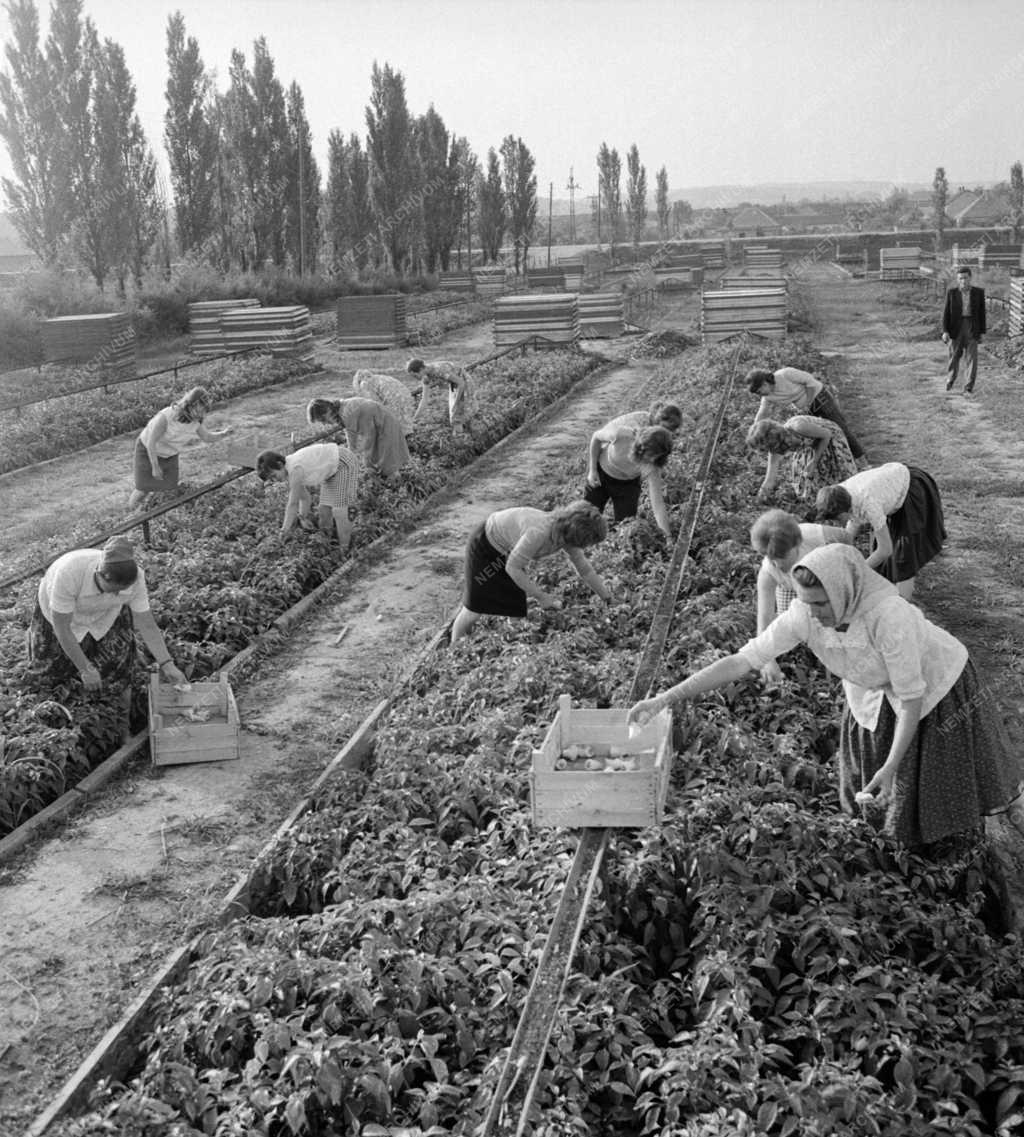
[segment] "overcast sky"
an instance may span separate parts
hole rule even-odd
[[[138,110],[151,144],[165,164],[162,140],[167,16],[177,8],[223,90],[232,48],[242,49],[251,63],[253,39],[265,35],[282,85],[300,82],[323,173],[329,130],[364,133],[372,63],[385,61],[404,74],[410,111],[421,114],[432,101],[451,132],[465,135],[481,158],[509,132],[521,136],[536,157],[539,193],[564,197],[571,166],[582,195],[595,193],[595,156],[602,140],[624,153],[635,141],[653,190],[654,170],[665,164],[671,187],[762,182],[859,179],[930,183],[936,166],[944,165],[951,185],[1007,178],[1010,163],[1024,156],[1024,0],[576,0],[181,0],[84,0],[99,33],[122,44],[138,90]],[[40,3],[44,36],[48,28],[49,2]],[[1,13],[2,39],[10,39],[6,12]],[[0,172],[9,173],[5,149],[0,145]]]

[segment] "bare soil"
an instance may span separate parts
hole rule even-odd
[[[454,613],[460,598],[464,540],[472,525],[496,508],[536,500],[536,488],[575,462],[582,472],[584,440],[602,421],[645,402],[644,379],[655,364],[641,363],[602,371],[585,380],[570,403],[543,427],[520,437],[498,457],[486,456],[475,465],[472,477],[436,508],[363,578],[352,580],[334,600],[319,607],[254,679],[235,690],[243,726],[240,761],[154,768],[140,761],[86,807],[55,837],[37,843],[0,873],[0,1103],[0,1133],[18,1133],[41,1111],[100,1036],[118,1017],[162,959],[212,920],[223,897],[314,779],[431,637]],[[123,491],[129,448],[126,438],[22,474],[13,499],[12,527],[29,525],[34,503],[52,525],[55,510],[67,508],[77,519],[105,492]],[[323,384],[280,389],[233,402],[223,418],[252,425],[300,423],[305,400]],[[444,356],[480,358],[482,330],[462,330],[443,345]],[[188,455],[189,473],[215,474],[212,447]],[[48,477],[61,488],[47,493]],[[607,353],[623,355],[625,342]]]

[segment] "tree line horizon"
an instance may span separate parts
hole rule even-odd
[[[12,35],[3,48],[7,67],[0,77],[0,136],[8,148],[13,176],[0,179],[13,225],[29,249],[49,268],[79,267],[103,290],[111,279],[123,297],[130,279],[140,289],[145,270],[157,266],[169,274],[172,258],[210,265],[225,273],[275,268],[300,273],[357,273],[374,267],[404,273],[445,271],[469,249],[496,263],[506,242],[511,245],[511,266],[518,275],[535,239],[538,203],[534,156],[522,138],[509,133],[480,160],[465,137],[450,131],[432,103],[421,116],[409,111],[402,72],[373,61],[364,134],[329,131],[326,180],[315,157],[301,86],[294,80],[285,90],[263,35],[253,41],[251,65],[242,50],[232,50],[226,91],[219,92],[180,10],[169,16],[166,31],[167,80],[163,138],[171,181],[168,191],[136,110],[136,89],[120,44],[101,35],[79,0],[52,0],[48,37],[42,42],[36,0],[7,0]],[[634,142],[626,154],[624,195],[619,151],[602,142],[597,154],[597,215],[610,243],[643,240],[647,219],[647,172]],[[656,212],[659,236],[667,239],[671,216],[665,166],[656,174]]]

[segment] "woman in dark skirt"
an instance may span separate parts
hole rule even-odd
[[[853,537],[864,524],[871,525],[873,548],[866,564],[896,585],[901,596],[910,600],[918,571],[941,551],[946,535],[941,498],[932,476],[919,468],[892,462],[860,472],[838,484],[828,486],[819,491],[816,500],[818,520],[844,522]]]
[[[206,442],[216,441],[230,432],[230,427],[212,431],[203,424],[212,403],[212,397],[204,387],[194,387],[175,403],[158,411],[148,422],[136,441],[133,457],[134,488],[129,498],[129,508],[137,508],[150,493],[168,493],[176,490],[179,483],[179,449],[197,437]]]
[[[607,601],[611,599],[610,592],[581,550],[596,544],[606,536],[607,526],[598,510],[586,502],[576,502],[568,506],[549,512],[527,507],[517,507],[495,512],[473,530],[467,546],[465,565],[465,592],[463,606],[452,624],[451,642],[455,643],[469,633],[482,614],[521,617],[527,615],[527,596],[533,596],[544,609],[558,609],[562,604],[532,580],[527,571],[530,562],[560,552],[565,552],[579,576],[598,596]]]
[[[792,570],[798,600],[734,655],[722,658],[665,692],[632,707],[629,719],[641,723],[663,708],[743,678],[803,642],[831,672],[842,679],[846,701],[841,731],[839,774],[841,803],[848,813],[866,805],[884,830],[909,845],[929,844],[981,825],[984,816],[1004,812],[1024,788],[1024,757],[1011,752],[979,692],[978,679],[963,643],[925,618],[920,609],[899,596],[895,586],[867,567],[863,558],[848,545],[832,543],[809,552]]]

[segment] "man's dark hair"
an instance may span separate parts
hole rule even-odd
[[[969,276],[967,277],[972,277],[972,269],[968,266],[961,266],[957,268],[957,275],[963,274]]]

